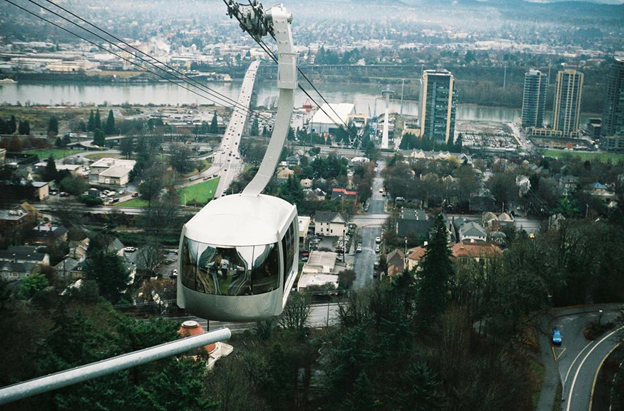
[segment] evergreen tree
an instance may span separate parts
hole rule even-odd
[[[122,155],[126,156],[126,158],[130,158],[131,155],[133,151],[134,142],[134,138],[122,138],[120,142],[120,146],[119,148],[121,152]]]
[[[218,133],[218,119],[216,111],[215,111],[210,125],[209,132],[214,134]]]
[[[101,295],[112,303],[118,302],[121,297],[121,293],[127,288],[129,279],[129,272],[125,266],[122,258],[113,253],[109,253],[103,250],[98,250],[92,254],[85,264],[85,271],[87,278],[95,280],[98,283]]]
[[[14,115],[11,115],[8,125],[8,134],[14,134],[17,130],[17,123],[16,119]]]
[[[55,144],[54,142],[55,147],[59,148],[63,147],[63,140],[61,138],[57,137],[55,140]]]
[[[99,109],[97,109],[95,114],[94,125],[94,130],[97,129],[102,129],[102,125],[101,120]]]
[[[96,146],[104,147],[106,143],[105,135],[103,131],[101,129],[97,128],[94,131],[94,137],[93,144],[98,145]]]
[[[112,109],[109,112],[105,127],[105,132],[107,136],[114,135],[117,133],[116,127],[115,124],[115,120],[114,115]]]
[[[93,132],[95,129],[95,122],[94,113],[92,109],[90,112],[90,113],[87,126],[87,131],[89,132]]]
[[[0,134],[8,134],[8,123],[4,121],[4,120],[0,118]]]
[[[23,135],[30,135],[30,125],[27,119],[26,121],[20,121],[19,124],[18,130],[18,134]]]
[[[430,240],[426,247],[426,252],[421,267],[418,295],[416,303],[417,313],[421,321],[425,325],[429,325],[434,321],[445,311],[447,303],[448,297],[449,282],[454,274],[454,270],[450,258],[451,253],[448,245],[447,230],[441,215],[438,215],[431,233]]]
[[[58,133],[58,119],[57,121],[56,117],[51,117],[48,124],[48,135],[57,135]]]
[[[58,172],[55,163],[54,157],[51,154],[48,159],[46,167],[42,177],[46,181],[51,181],[56,179]]]
[[[250,134],[253,136],[258,136],[259,132],[259,125],[257,117],[256,119],[255,117],[251,127]]]

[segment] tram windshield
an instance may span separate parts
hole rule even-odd
[[[239,247],[218,247],[184,238],[181,258],[182,262],[181,273],[183,285],[193,290],[207,294],[235,296],[263,294],[273,291],[279,287],[279,252],[277,244]]]

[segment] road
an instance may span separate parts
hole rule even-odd
[[[239,145],[246,121],[247,117],[247,111],[241,107],[249,108],[254,86],[257,71],[260,61],[254,61],[250,66],[247,71],[241,87],[238,103],[235,107],[229,123],[218,150],[214,154],[213,166],[203,174],[208,177],[217,174],[221,177],[214,197],[219,197],[225,194],[227,189],[233,181],[243,169],[243,162],[240,156]]]
[[[307,323],[309,327],[316,328],[321,328],[330,325],[335,325],[338,321],[339,304],[335,303],[330,303],[328,304],[315,304],[311,306],[311,311]],[[256,327],[256,322],[236,323],[228,322],[210,321],[210,330],[215,330],[223,328],[229,328],[233,332],[241,332],[252,329]],[[164,317],[165,319],[182,323],[183,321],[192,320],[196,321],[201,324],[204,329],[207,329],[207,320],[193,316],[184,316],[180,317]]]
[[[379,191],[383,186],[383,180],[379,172],[385,167],[385,162],[379,160],[377,169],[377,173],[373,181],[373,194],[369,202],[369,208],[367,213],[353,217],[350,222],[357,224],[359,229],[362,243],[362,252],[356,254],[355,258],[354,269],[357,275],[353,287],[358,289],[373,281],[374,262],[377,261],[379,255],[375,251],[375,238],[382,235],[382,226],[387,216],[385,209],[385,199]]]
[[[603,361],[618,342],[624,328],[620,328],[609,331],[594,341],[587,341],[582,333],[590,321],[598,321],[607,322],[615,319],[618,315],[617,306],[592,306],[586,307],[566,309],[557,311],[557,316],[544,327],[544,332],[540,337],[540,344],[542,351],[542,360],[546,368],[545,381],[537,410],[551,411],[556,388],[560,381],[564,388],[562,393],[563,401],[562,410],[569,411],[585,411],[589,410],[596,375]],[[551,331],[555,326],[561,330],[563,343],[557,347],[551,343]],[[604,311],[601,318],[600,309]]]

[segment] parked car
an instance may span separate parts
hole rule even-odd
[[[378,253],[380,252],[380,246],[378,243],[375,247],[375,252]]]
[[[133,193],[132,192],[132,197],[138,197],[139,195],[139,193],[137,192]]]
[[[56,190],[50,190],[50,195],[57,195],[58,193],[58,191]]]
[[[554,328],[552,334],[552,340],[553,344],[557,345],[561,345],[562,341],[562,337],[561,332],[558,328]]]
[[[375,241],[378,245],[381,241],[381,238],[379,236],[375,238]]]
[[[360,253],[361,251],[362,253],[362,245],[361,243],[357,245],[356,252]]]
[[[69,197],[69,193],[65,192],[60,192],[60,196],[63,197]]]

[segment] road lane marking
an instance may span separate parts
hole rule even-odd
[[[568,382],[567,381],[569,376],[569,374],[578,358],[579,358],[586,349],[592,345],[595,341],[591,341],[580,351],[574,359],[572,363],[568,369],[566,376],[564,380],[564,384]]]
[[[579,365],[574,376],[568,396],[568,403],[565,411],[570,411],[572,396],[577,378],[584,363],[594,350],[601,344],[609,338],[614,334],[624,329],[624,326],[613,331],[606,336],[602,338],[599,342],[595,344],[591,350],[587,353]]]
[[[593,402],[594,392],[598,376],[601,368],[606,360],[611,354],[616,349],[620,346],[621,343],[619,343],[614,346],[601,361],[596,371],[593,382],[591,392],[589,406],[588,410],[591,411]]]

